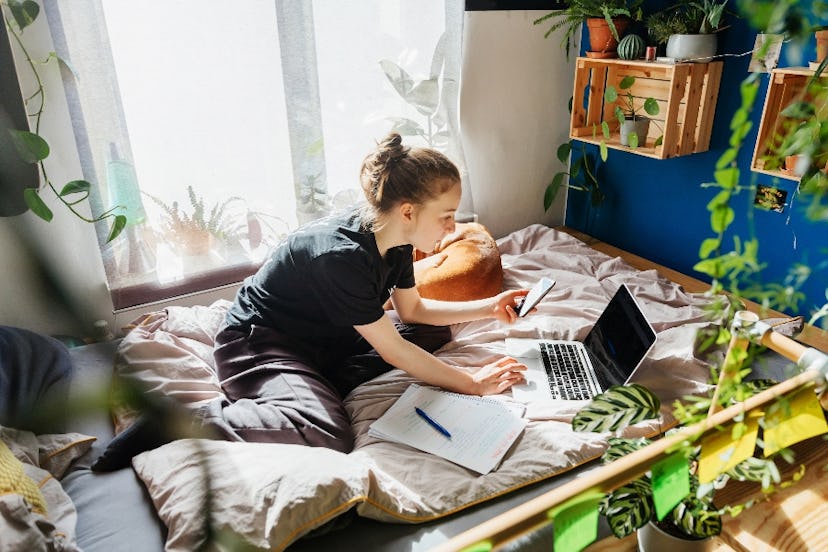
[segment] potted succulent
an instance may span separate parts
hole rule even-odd
[[[620,125],[620,141],[622,145],[634,148],[645,143],[649,130],[650,118],[639,113],[643,109],[647,115],[653,116],[658,115],[660,110],[657,101],[651,97],[647,97],[640,105],[636,105],[636,98],[632,93],[632,88],[635,83],[635,77],[628,75],[623,77],[618,86],[621,93],[612,85],[607,86],[604,93],[605,105],[614,104],[613,112]],[[605,137],[609,134],[609,127],[605,120],[602,124]],[[661,144],[662,136],[656,140],[656,145]]]
[[[710,61],[717,53],[717,32],[723,29],[722,21],[727,0],[720,2],[713,0],[683,0],[678,3],[670,6],[649,16],[646,22],[651,39],[657,44],[666,45],[666,56],[679,61],[696,61],[703,62]]]
[[[588,24],[590,49],[586,52],[588,57],[604,58],[616,57],[617,44],[632,21],[639,21],[644,17],[641,6],[643,0],[571,0],[564,9],[553,11],[535,20],[535,25],[551,21],[551,26],[543,36],[547,37],[558,29],[565,29],[562,45],[568,54],[573,44],[573,38],[584,22]]]

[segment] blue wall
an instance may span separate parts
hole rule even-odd
[[[607,199],[596,212],[587,218],[588,199],[581,193],[570,190],[565,223],[604,241],[706,281],[706,276],[693,270],[702,240],[713,236],[706,206],[717,190],[702,187],[702,183],[712,181],[715,163],[727,147],[730,136],[729,122],[741,102],[739,91],[742,80],[746,77],[750,56],[723,58],[724,65],[709,151],[671,159],[657,160],[617,150],[610,150],[607,162],[601,165],[600,172]],[[759,275],[760,284],[782,283],[794,263],[805,262],[815,270],[801,289],[807,298],[798,305],[798,312],[788,309],[789,314],[808,315],[825,303],[828,284],[828,224],[810,222],[804,215],[805,203],[795,201],[782,214],[753,207],[754,192],[742,191],[731,206],[738,212],[731,232],[742,238],[757,237],[760,243],[759,258],[766,266]],[[752,113],[753,126],[738,159],[743,185],[770,184],[787,191],[789,204],[797,185],[794,181],[776,178],[749,171],[768,83],[769,75],[763,74],[757,100]],[[719,54],[736,54],[751,51],[757,33],[743,20],[729,16],[731,27],[719,33]],[[799,57],[796,48],[788,44],[783,45],[779,66],[801,66],[814,59],[813,38]],[[658,3],[650,1],[650,12],[658,8]],[[727,238],[725,245],[729,247],[733,240]],[[596,155],[598,149],[588,145]]]

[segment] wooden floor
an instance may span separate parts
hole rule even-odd
[[[756,490],[758,486],[731,482],[715,495],[720,503],[735,504],[753,498],[758,502],[735,518],[725,517],[722,535],[714,541],[715,552],[794,552],[828,550],[828,459],[828,441],[821,435],[793,446],[796,463],[787,467],[780,466],[783,480],[789,480],[802,465],[806,466],[804,476],[794,485],[766,496]],[[610,245],[578,231],[565,227],[558,228],[613,257],[620,257],[633,266],[642,270],[654,269],[663,276],[681,285],[686,291],[696,293],[708,291],[709,284]],[[589,552],[637,552],[637,543],[633,535],[625,539],[606,538],[585,549]],[[795,339],[806,345],[828,353],[828,332],[806,324],[803,330]],[[750,310],[759,312],[759,305],[747,304]],[[786,316],[780,313],[765,312],[765,316]]]

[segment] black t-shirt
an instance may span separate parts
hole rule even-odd
[[[257,273],[247,278],[238,292],[233,305],[227,315],[227,325],[247,333],[251,325],[267,326],[299,338],[313,337],[315,341],[341,342],[355,339],[357,335],[352,326],[373,323],[384,315],[383,306],[394,289],[414,287],[412,245],[392,247],[383,259],[379,253],[373,232],[363,226],[358,211],[327,217],[304,226],[289,235],[277,248]]]

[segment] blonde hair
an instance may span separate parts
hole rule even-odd
[[[395,205],[404,202],[420,205],[443,194],[460,181],[458,168],[442,153],[433,149],[407,146],[403,145],[401,136],[395,132],[391,132],[379,143],[376,149],[363,160],[360,172],[360,182],[367,201],[367,212],[363,215],[372,223],[376,223],[380,216],[391,211]]]

